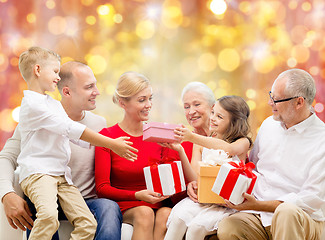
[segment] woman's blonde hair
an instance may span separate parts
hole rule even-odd
[[[60,56],[56,53],[50,50],[40,47],[35,47],[37,46],[29,48],[26,52],[21,53],[21,54],[19,58],[19,69],[24,80],[27,81],[31,78],[34,65],[39,64],[45,60],[47,60],[50,58],[52,58],[59,61],[60,63],[61,59]]]
[[[126,72],[121,75],[117,83],[116,89],[113,96],[113,102],[118,105],[119,99],[123,99],[127,101],[130,100],[128,99],[146,88],[151,85],[148,79],[148,78],[141,74],[136,72],[130,71],[131,72]]]
[[[222,108],[228,112],[231,116],[229,128],[226,131],[224,135],[223,140],[227,141],[227,142],[231,143],[241,138],[247,138],[252,146],[252,139],[248,136],[250,133],[250,126],[248,122],[248,118],[250,114],[250,110],[249,107],[244,99],[238,96],[230,95],[232,96],[223,96],[217,100]]]

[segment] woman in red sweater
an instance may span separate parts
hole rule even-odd
[[[166,197],[160,196],[160,194],[146,189],[143,168],[147,166],[150,159],[162,159],[162,157],[168,155],[171,150],[160,146],[155,143],[143,141],[143,121],[148,121],[152,103],[152,89],[148,79],[144,76],[138,73],[132,72],[127,72],[122,75],[118,81],[116,90],[113,99],[114,102],[124,109],[124,117],[122,121],[111,127],[103,129],[100,133],[111,138],[116,138],[122,136],[128,136],[133,143],[133,147],[138,149],[137,158],[134,162],[125,159],[106,148],[96,148],[95,155],[95,170],[96,190],[99,197],[104,197],[116,201],[119,205],[123,215],[123,222],[133,225],[133,234],[132,239],[163,239],[166,231],[166,223],[170,210],[168,207],[163,207],[162,202]]]

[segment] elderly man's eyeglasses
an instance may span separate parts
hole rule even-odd
[[[273,92],[269,91],[269,96],[271,100],[273,103],[274,104],[282,102],[289,101],[296,98],[299,98],[299,96],[292,97],[278,100],[274,100],[274,96],[273,98],[272,93]]]

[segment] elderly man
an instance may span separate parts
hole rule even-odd
[[[122,216],[118,205],[113,201],[96,197],[95,189],[94,166],[94,146],[87,150],[71,143],[71,158],[69,165],[72,171],[72,179],[84,198],[89,208],[94,215],[97,221],[96,240],[111,239],[121,239],[121,226]],[[62,98],[61,103],[69,117],[73,120],[81,123],[93,130],[99,131],[106,126],[106,120],[103,118],[88,111],[96,109],[96,98],[99,93],[96,84],[96,79],[91,69],[86,65],[79,62],[67,62],[61,66],[60,74],[61,80],[58,84],[58,88]],[[9,139],[0,154],[0,195],[9,224],[14,228],[18,227],[25,231],[25,227],[31,229],[33,222],[29,208],[25,201],[14,192],[13,185],[13,179],[14,171],[17,166],[17,157],[20,152],[20,138],[19,131],[15,131],[13,137]]]
[[[260,175],[252,195],[245,194],[245,203],[234,205],[227,201],[228,207],[236,209],[240,211],[226,218],[220,222],[217,234],[220,240],[237,239],[270,239],[281,240],[320,239],[325,222],[325,125],[312,110],[312,105],[316,92],[315,83],[312,77],[306,71],[298,69],[291,69],[280,74],[275,81],[269,94],[269,104],[272,108],[273,116],[266,119],[261,126],[253,148],[250,155],[250,161],[254,162]],[[254,213],[243,212],[241,210],[253,210]]]

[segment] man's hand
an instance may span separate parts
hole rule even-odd
[[[4,210],[8,221],[11,226],[15,229],[18,227],[24,231],[26,230],[26,226],[30,231],[33,225],[33,221],[31,217],[32,215],[26,201],[19,196],[15,193],[14,192],[10,192],[3,197],[2,201],[4,206]]]
[[[195,202],[198,202],[197,191],[198,188],[197,183],[196,181],[194,181],[190,182],[187,186],[187,193],[190,199]]]
[[[278,205],[279,206],[282,202],[283,201],[275,200],[265,201],[261,201],[257,200],[254,196],[246,193],[244,193],[243,196],[245,199],[243,203],[236,205],[232,204],[230,201],[226,200],[225,199],[226,205],[227,207],[235,209],[239,211],[246,210],[251,210],[269,212],[274,212]]]
[[[245,199],[243,203],[236,205],[232,204],[230,201],[225,199],[226,206],[230,208],[235,209],[239,211],[244,210],[256,210],[257,205],[257,201],[255,197],[252,195],[245,193],[244,192],[243,196]]]

